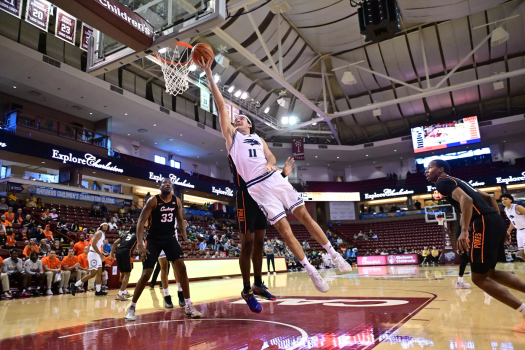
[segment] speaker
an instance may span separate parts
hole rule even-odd
[[[364,0],[360,5],[357,11],[359,20],[360,32],[365,38],[365,42],[372,42],[376,43],[388,39],[393,38],[397,32],[401,31],[401,20],[399,14],[399,10],[397,6],[396,0]]]

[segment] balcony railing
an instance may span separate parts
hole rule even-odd
[[[19,109],[16,109],[9,112],[5,113],[5,117],[4,128],[9,131],[14,132],[16,131],[18,127],[23,127],[54,135],[99,147],[107,148],[108,142],[108,136],[88,129],[70,124],[50,118],[46,116],[39,115]]]

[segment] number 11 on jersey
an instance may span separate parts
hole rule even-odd
[[[249,157],[257,157],[256,150],[257,149],[249,149]]]

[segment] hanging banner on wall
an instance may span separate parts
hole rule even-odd
[[[232,106],[230,104],[226,103],[225,103],[228,114],[229,117],[233,124],[232,113]]]
[[[57,8],[56,22],[55,31],[55,36],[61,39],[70,44],[75,45],[76,23],[76,18],[67,13],[59,8]]]
[[[206,110],[204,111],[210,112],[210,92],[206,89],[201,88],[200,91],[200,99],[201,109]]]
[[[46,32],[47,32],[48,28],[49,19],[51,4],[44,0],[28,0],[27,4],[25,20],[29,23]]]
[[[88,51],[89,43],[89,38],[93,35],[94,29],[90,26],[85,23],[82,24],[81,39],[80,48],[85,51]]]
[[[232,124],[240,113],[240,110],[234,106],[231,107],[232,111],[231,116]]]
[[[297,137],[292,139],[292,155],[295,160],[305,160],[304,151],[303,138],[301,137]]]
[[[21,18],[22,6],[22,0],[0,0],[0,9],[20,19]]]
[[[216,104],[217,103],[213,102],[213,114],[216,116],[218,116],[218,112],[217,109]]]

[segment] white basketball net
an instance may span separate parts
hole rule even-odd
[[[189,88],[188,76],[191,64],[191,60],[187,60],[191,55],[191,49],[184,46],[175,45],[167,47],[165,51],[156,53],[155,55],[161,67],[164,77],[166,89],[166,92],[175,96],[184,92]],[[188,63],[184,64],[177,64],[182,61]]]
[[[437,222],[438,220],[438,225],[443,226],[445,226],[446,228],[445,217],[436,217]]]

